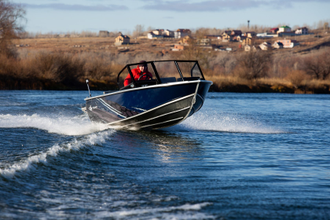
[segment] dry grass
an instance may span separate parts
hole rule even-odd
[[[208,77],[207,80],[213,81],[214,84],[221,87],[226,86],[237,85],[254,86],[262,85],[279,86],[292,87],[293,85],[291,82],[285,79],[275,78],[263,78],[255,80],[250,80],[241,78],[237,76],[211,76],[213,77]]]
[[[255,83],[255,82],[250,80],[239,78],[241,77],[233,76],[223,76],[219,75],[221,76],[215,76],[207,77],[207,80],[209,80],[213,82],[213,83],[221,86],[228,85],[238,85],[236,84],[245,85],[250,85]]]
[[[56,89],[56,84],[74,88],[79,84],[85,88],[84,81],[88,78],[97,85],[114,85],[118,72],[128,63],[137,62],[144,60],[185,59],[188,52],[198,60],[207,79],[213,81],[215,90],[222,91],[243,91],[292,92],[296,90],[305,91],[319,89],[327,90],[330,84],[329,79],[323,80],[317,80],[306,72],[304,68],[304,60],[310,56],[315,56],[330,48],[322,49],[303,54],[293,53],[289,49],[274,51],[267,65],[257,77],[249,77],[245,74],[237,74],[250,71],[254,68],[247,65],[242,65],[244,56],[242,51],[230,53],[199,50],[194,54],[194,50],[179,52],[172,52],[167,49],[177,41],[173,40],[168,41],[152,40],[130,40],[134,44],[128,45],[128,52],[122,52],[113,46],[114,38],[106,38],[90,37],[86,38],[62,38],[28,39],[15,40],[15,44],[24,46],[16,48],[18,53],[17,59],[0,56],[0,79],[6,79],[47,82],[53,83]],[[226,43],[230,46],[238,43]],[[255,56],[259,62],[261,56]]]
[[[298,77],[296,77],[300,79],[292,78],[262,78],[255,80],[250,80],[241,78],[237,76],[228,76],[221,75],[217,76],[211,76],[207,77],[207,80],[213,81],[213,90],[216,91],[244,92],[274,92],[297,93],[330,93],[330,80],[322,80],[310,79],[310,77],[305,75],[306,78],[302,79]]]

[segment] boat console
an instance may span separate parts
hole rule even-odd
[[[205,80],[203,74],[197,61],[187,60],[163,60],[159,61],[151,61],[145,62],[147,66],[149,72],[152,74],[153,78],[149,80],[136,80],[133,76],[132,70],[142,63],[135,63],[126,65],[119,73],[117,79],[118,90],[124,90],[139,87],[143,87],[152,85],[169,83],[187,81],[201,80]],[[126,86],[123,85],[125,78],[130,76],[132,80],[130,84]]]

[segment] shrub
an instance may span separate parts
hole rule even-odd
[[[61,82],[65,84],[69,84],[73,83],[79,79],[83,75],[84,71],[84,62],[70,54],[64,54],[40,53],[34,59],[31,63],[34,67],[35,74],[38,78],[43,79],[50,80],[56,82]]]
[[[261,78],[267,76],[267,73],[269,69],[269,67],[272,61],[271,53],[262,51],[251,51],[237,56],[237,65],[235,69],[235,74],[244,79],[248,79],[249,80]]]
[[[323,80],[327,79],[330,75],[330,49],[328,48],[322,51],[316,55],[313,54],[306,57],[305,56],[304,62],[304,66],[307,74],[308,74],[314,77],[314,78]]]
[[[298,87],[302,85],[303,83],[304,82],[305,82],[310,79],[310,75],[309,77],[304,71],[300,70],[293,70],[289,72],[285,78],[286,79],[290,81],[294,86]]]

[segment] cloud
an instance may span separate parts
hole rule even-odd
[[[148,1],[148,5],[142,6],[145,8],[155,10],[173,11],[180,12],[192,12],[209,11],[211,12],[227,10],[240,10],[244,9],[255,8],[263,6],[267,6],[273,8],[279,9],[280,8],[289,8],[293,7],[292,3],[320,2],[329,3],[329,0],[313,0],[315,1],[309,0],[206,0],[202,0],[191,2],[193,1],[183,0],[166,1],[162,0],[144,0]]]
[[[88,5],[84,5],[74,4],[72,5],[57,3],[55,4],[22,4],[22,6],[24,6],[28,8],[41,9],[45,9],[45,8],[57,10],[79,11],[110,11],[123,10],[127,10],[128,8],[127,6],[119,5],[91,5],[93,6]]]

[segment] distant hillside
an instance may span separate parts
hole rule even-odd
[[[330,38],[326,38],[328,39],[323,40],[323,42],[317,43],[307,48],[301,50],[295,51],[298,53],[310,52],[312,50],[317,50],[323,47],[330,47]]]

